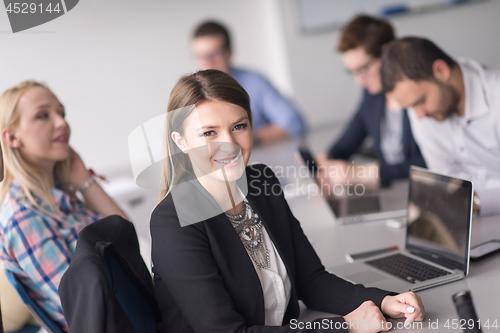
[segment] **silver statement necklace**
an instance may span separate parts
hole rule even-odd
[[[270,266],[270,254],[264,242],[262,230],[262,222],[258,215],[253,210],[247,201],[243,199],[242,204],[243,204],[242,211],[238,214],[234,215],[226,214],[234,228],[236,232],[239,236],[245,248],[256,265],[260,269],[268,269]]]

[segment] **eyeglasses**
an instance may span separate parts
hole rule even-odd
[[[222,48],[219,49],[213,52],[207,54],[197,55],[195,53],[194,57],[199,61],[199,60],[212,61],[217,58],[223,55],[227,50],[228,49]]]
[[[357,68],[352,70],[346,69],[347,73],[354,76],[364,76],[370,68],[375,62],[375,61],[379,59],[375,57],[372,57],[367,63]]]

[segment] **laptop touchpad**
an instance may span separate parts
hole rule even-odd
[[[347,279],[356,283],[365,284],[369,284],[386,279],[387,279],[387,277],[383,275],[373,271],[365,271],[346,276]]]

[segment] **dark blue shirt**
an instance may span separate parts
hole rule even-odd
[[[383,93],[372,95],[365,90],[362,102],[358,110],[341,136],[328,152],[329,158],[342,159],[347,159],[352,155],[357,152],[363,141],[367,137],[373,138],[375,154],[378,158],[380,165],[380,181],[382,185],[388,185],[393,179],[408,178],[410,165],[414,165],[425,167],[425,162],[413,137],[408,117],[407,110],[403,110],[403,150],[404,158],[403,162],[396,164],[388,164],[384,159],[381,149],[381,123],[385,114],[386,106],[386,99]]]
[[[242,87],[246,90],[250,97],[253,122],[253,129],[257,129],[265,125],[270,124],[276,125],[287,132],[290,137],[296,137],[304,134],[306,128],[304,120],[292,102],[280,94],[271,84],[268,80],[258,73],[251,71],[234,68],[231,68],[231,74]]]

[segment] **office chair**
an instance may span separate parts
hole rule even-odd
[[[33,316],[42,327],[49,333],[63,333],[59,325],[52,320],[43,309],[40,308],[30,297],[26,288],[17,278],[14,273],[6,269],[5,274],[7,278],[19,295],[22,301],[26,305]]]
[[[139,245],[136,232],[132,223],[116,215],[95,222],[87,226],[80,232],[75,252],[69,267],[60,282],[59,291],[64,313],[71,333],[88,332],[114,332],[119,333],[134,332],[155,333],[160,329],[161,319],[160,312],[154,296],[154,289],[151,276],[140,254]]]

